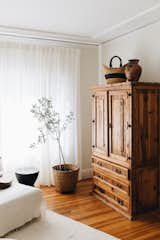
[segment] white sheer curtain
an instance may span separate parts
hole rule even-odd
[[[57,47],[50,46],[39,44],[39,45],[22,43],[0,41],[0,148],[0,152],[3,164],[5,170],[14,172],[16,168],[23,166],[37,166],[40,170],[39,180],[40,184],[50,185],[52,182],[51,165],[58,163],[57,148],[56,144],[49,140],[49,143],[34,150],[29,149],[29,145],[34,142],[37,135],[37,125],[30,111],[32,105],[39,97],[44,96],[52,98],[57,111],[61,113],[62,118],[70,111],[74,111],[75,119],[63,136],[62,141],[63,148],[66,161],[76,163],[80,165],[80,142],[79,125],[80,121],[79,108],[79,96],[78,92],[79,80],[80,50],[75,48]]]

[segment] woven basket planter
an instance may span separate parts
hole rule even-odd
[[[67,164],[63,165],[57,165],[53,167],[53,173],[55,185],[56,191],[57,191],[61,193],[65,193],[74,192],[76,190],[76,186],[78,178],[79,169],[76,165],[70,164]],[[68,169],[66,170],[60,170],[62,169]]]

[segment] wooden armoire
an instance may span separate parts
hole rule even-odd
[[[125,83],[111,84],[100,86],[96,86],[92,88],[92,155],[93,177],[93,191],[96,196],[110,206],[130,219],[135,219],[137,215],[142,214],[150,210],[158,209],[159,205],[159,195],[160,189],[159,179],[160,135],[160,84],[156,83],[138,82],[123,82]]]

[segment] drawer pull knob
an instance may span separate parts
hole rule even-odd
[[[122,207],[124,204],[125,203],[121,200],[117,200],[118,204],[120,204]]]
[[[105,191],[103,189],[99,188],[99,190],[101,193],[105,193]]]
[[[122,171],[120,169],[116,169],[116,173],[121,174],[122,174]]]
[[[101,162],[97,162],[98,165],[101,166],[102,166],[102,163]]]
[[[117,187],[122,188],[122,185],[118,183],[117,182]]]

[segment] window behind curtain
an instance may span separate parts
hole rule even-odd
[[[61,47],[57,47],[10,42],[0,42],[0,130],[0,142],[1,154],[5,170],[9,170],[13,171],[20,166],[37,166],[40,170],[40,183],[50,185],[51,183],[51,166],[58,162],[57,148],[56,144],[51,141],[45,146],[41,146],[35,150],[30,150],[29,145],[37,138],[37,123],[30,111],[32,105],[39,97],[44,96],[52,98],[56,110],[60,112],[62,117],[70,111],[73,111],[75,115],[75,121],[70,126],[63,136],[62,143],[66,160],[66,161],[73,162],[79,160],[77,148],[78,137],[77,130],[77,113],[79,74],[79,65],[80,53],[78,49]]]

